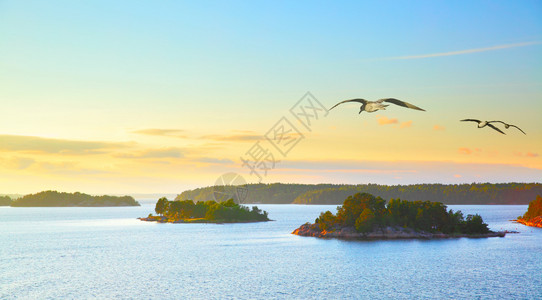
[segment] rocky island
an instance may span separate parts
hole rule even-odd
[[[522,216],[518,217],[515,221],[522,224],[533,227],[538,227],[542,228],[542,198],[539,194],[536,199],[530,202],[528,208],[527,212]]]
[[[201,201],[195,202],[191,200],[184,200],[168,201],[167,198],[161,198],[156,202],[155,211],[159,216],[154,216],[151,214],[145,218],[139,218],[139,220],[163,223],[237,223],[260,222],[271,221],[268,217],[268,213],[259,209],[258,207],[254,206],[250,210],[248,207],[235,203],[233,199],[224,202],[208,201],[205,202]]]
[[[465,219],[461,211],[448,210],[444,204],[438,202],[420,201],[405,201],[398,199],[391,199],[387,205],[385,200],[367,193],[359,193],[348,197],[338,209],[336,214],[327,211],[320,214],[313,224],[307,223],[294,230],[292,234],[303,236],[309,236],[323,238],[356,239],[423,239],[468,237],[472,238],[495,237],[504,237],[506,233],[490,231],[487,225],[479,215],[468,215]]]
[[[106,195],[100,196],[93,196],[86,194],[77,192],[73,193],[69,193],[53,191],[44,191],[39,193],[26,195],[11,202],[11,207],[100,207],[123,206],[141,206],[132,196],[110,196]]]

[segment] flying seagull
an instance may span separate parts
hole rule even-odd
[[[478,124],[477,128],[482,128],[486,126],[488,126],[497,131],[503,134],[506,134],[498,128],[494,126],[487,121],[482,121],[475,119],[464,119],[459,121],[466,121],[477,122]],[[493,120],[492,122],[494,122]]]
[[[500,123],[504,124],[505,128],[508,129],[511,127],[515,127],[516,128],[520,131],[526,135],[526,133],[521,129],[517,126],[510,124],[508,124],[502,121],[490,121],[487,123]]]
[[[418,110],[425,111],[425,110],[418,107],[407,102],[402,101],[394,98],[388,98],[380,99],[376,101],[370,101],[363,99],[355,99],[345,100],[340,102],[330,108],[330,110],[343,103],[352,102],[357,102],[362,103],[360,109],[359,114],[364,111],[369,112],[374,112],[380,110],[385,110],[388,105],[382,103],[385,102],[391,103],[393,104],[404,107]]]

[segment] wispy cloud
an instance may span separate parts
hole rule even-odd
[[[403,128],[407,128],[412,126],[412,121],[399,122],[399,120],[395,118],[390,119],[384,116],[377,115],[377,121],[379,125],[394,125],[394,127]]]
[[[459,148],[458,151],[460,154],[466,154],[468,155],[472,153],[472,150],[468,148],[464,148],[466,147],[462,148]]]
[[[398,124],[398,119],[395,118],[391,119],[388,118],[384,116],[379,116],[378,119],[378,124],[380,125],[397,124]]]
[[[412,123],[411,119],[410,121],[407,121],[403,122],[400,124],[400,128],[406,128],[411,127]]]
[[[114,172],[110,171],[91,168],[82,167],[78,162],[65,161],[63,162],[36,162],[36,168],[43,172],[48,174],[55,173],[55,174],[72,176],[77,175],[77,176],[86,175],[94,175],[113,174]]]
[[[229,159],[220,159],[205,157],[203,157],[196,160],[196,161],[205,163],[216,164],[231,164],[235,163],[231,160]]]
[[[188,137],[186,130],[176,129],[163,129],[152,128],[148,129],[144,129],[132,131],[130,132],[137,134],[154,136],[167,137],[181,138],[186,139],[199,139],[215,141],[220,142],[240,142],[255,141],[263,139],[263,135],[259,135],[253,131],[245,130],[232,130],[233,134],[211,134],[205,135],[198,137]]]
[[[10,158],[0,159],[0,166],[1,166],[8,169],[12,169],[21,170],[26,169],[37,162],[33,159],[24,157],[12,157]]]
[[[143,129],[130,132],[132,133],[145,135],[158,136],[172,137],[179,138],[184,138],[188,137],[184,134],[185,130],[175,129],[160,129],[152,128],[150,129]]]
[[[203,139],[218,141],[228,141],[241,142],[256,141],[261,140],[263,139],[263,135],[250,134],[236,134],[232,135],[207,135],[200,137]]]
[[[515,152],[514,154],[517,156],[523,157],[527,157],[534,158],[539,156],[539,154],[538,153],[530,152],[523,153],[521,152]]]
[[[182,149],[173,147],[172,148],[156,149],[149,149],[141,151],[130,153],[119,153],[114,155],[114,157],[121,158],[141,159],[154,158],[180,158],[184,157]]]
[[[419,59],[436,57],[451,56],[467,54],[484,52],[512,48],[522,47],[534,45],[542,44],[542,42],[538,41],[530,41],[532,42],[527,42],[511,44],[498,45],[490,47],[478,48],[462,50],[446,52],[436,53],[417,55],[404,56],[381,58],[384,60],[398,60]]]
[[[472,149],[465,147],[461,148],[459,148],[458,151],[460,154],[464,154],[468,155],[473,154],[481,154],[482,150],[483,149],[477,148]],[[490,151],[489,152],[491,154],[495,154]],[[487,153],[489,153],[488,152],[484,152]]]
[[[261,140],[263,139],[263,135],[251,130],[232,130],[233,134],[212,134],[201,136],[200,138],[205,140],[209,140],[217,142],[248,142]]]
[[[103,153],[103,150],[110,149],[116,149],[125,148],[130,146],[134,143],[118,143],[94,141],[85,141],[61,139],[46,138],[31,136],[5,135],[0,135],[0,151],[9,151],[32,152],[50,153],[71,154],[98,154]]]

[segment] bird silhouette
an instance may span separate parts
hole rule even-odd
[[[515,127],[516,128],[524,134],[526,135],[526,133],[521,129],[517,126],[516,125],[508,124],[502,121],[490,121],[487,123],[500,123],[504,124],[505,128],[508,129],[511,127]]]
[[[478,128],[482,128],[486,126],[488,126],[493,129],[503,134],[506,134],[498,128],[494,126],[487,121],[482,121],[475,119],[464,119],[459,121],[467,121],[474,122],[478,123]]]
[[[343,103],[352,102],[357,102],[361,103],[359,114],[364,111],[369,112],[374,112],[380,110],[385,110],[388,105],[382,103],[384,102],[391,103],[400,106],[417,110],[426,111],[412,104],[393,98],[388,98],[380,99],[376,101],[370,101],[363,99],[355,99],[345,100],[340,102],[330,108],[330,110]]]

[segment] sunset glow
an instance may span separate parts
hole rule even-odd
[[[221,174],[234,171],[243,175],[249,183],[260,181],[240,160],[258,142],[275,155],[275,165],[262,178],[262,182],[411,184],[416,183],[541,182],[542,176],[542,27],[539,2],[499,2],[499,6],[477,1],[468,10],[448,3],[390,3],[387,10],[372,3],[343,2],[339,5],[323,2],[259,3],[213,2],[211,10],[203,3],[67,2],[54,6],[49,2],[4,1],[0,3],[0,99],[4,113],[0,119],[0,192],[5,193],[30,193],[51,189],[97,193],[179,193],[186,189],[212,185]],[[416,104],[427,111],[418,111],[392,105],[385,111],[358,114],[360,105],[347,103],[312,121],[310,128],[296,122],[290,110],[308,91],[327,109],[343,99],[360,98],[371,100],[393,97]],[[303,137],[286,155],[281,155],[265,137],[283,116],[292,121]],[[489,129],[458,121],[465,118],[508,121],[525,129],[526,135],[512,128],[503,135]],[[435,17],[442,8],[450,13]],[[382,17],[390,22],[382,26]],[[483,19],[473,23],[473,16]]]

